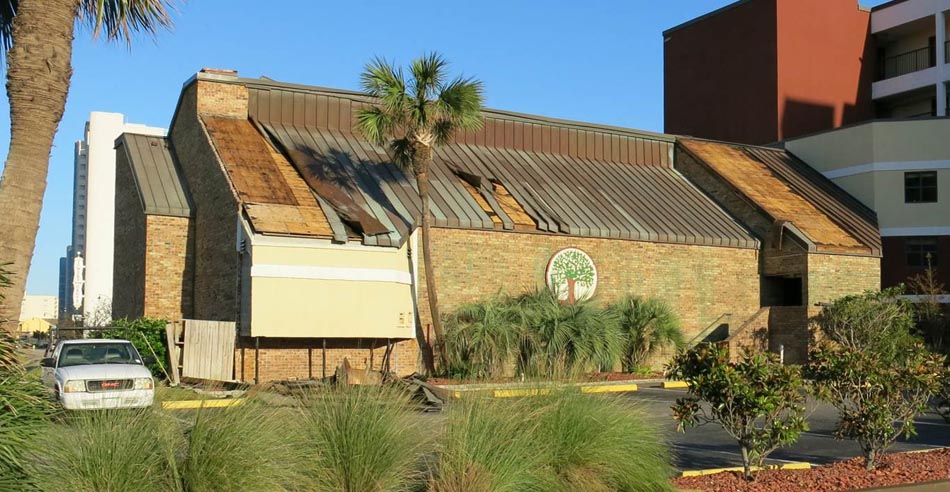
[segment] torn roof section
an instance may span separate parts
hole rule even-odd
[[[455,142],[437,149],[430,176],[433,225],[443,227],[501,230],[745,248],[757,248],[760,241],[671,167],[673,138],[659,135],[487,110],[484,130],[459,135]],[[414,179],[392,163],[387,150],[370,143],[352,131],[353,114],[367,101],[358,94],[264,82],[239,79],[249,86],[249,121],[202,116],[213,143],[232,178],[252,226],[259,233],[323,237],[340,241],[357,237],[368,246],[400,246],[418,222],[420,208]],[[319,208],[328,227],[309,231],[268,220],[254,209],[274,202],[283,206]],[[285,204],[275,197],[287,195],[273,170],[259,170],[260,162],[295,173],[297,182],[308,185],[317,204]],[[239,177],[251,174],[260,184]]]
[[[777,224],[790,224],[814,244],[817,252],[881,255],[881,242],[874,213],[829,180],[787,151],[763,147],[686,138],[678,140],[687,152],[698,159],[739,193],[751,201]]]
[[[194,213],[188,189],[172,154],[166,137],[128,133],[123,133],[116,141],[116,150],[126,154],[143,208],[145,214],[184,217],[192,217]]]

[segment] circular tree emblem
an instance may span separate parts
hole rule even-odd
[[[582,250],[575,248],[566,248],[555,253],[549,262],[546,273],[546,281],[548,288],[552,290],[560,300],[572,303],[590,298],[595,292],[597,281],[597,272],[593,260]]]

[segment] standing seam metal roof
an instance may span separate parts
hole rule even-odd
[[[437,148],[430,173],[432,214],[434,226],[482,229],[495,229],[495,224],[462,183],[458,171],[483,178],[484,183],[500,182],[534,219],[540,232],[583,236],[757,249],[760,242],[671,167],[642,166],[584,159],[562,155],[456,143]],[[260,121],[261,126],[284,151],[291,156],[307,156],[308,161],[296,164],[306,168],[319,169],[324,180],[335,184],[392,232],[386,234],[363,236],[366,245],[393,246],[401,244],[415,226],[420,212],[415,182],[391,162],[386,150],[349,133],[276,121]]]
[[[126,153],[143,207],[145,214],[185,217],[193,217],[192,203],[183,178],[173,156],[167,139],[163,137],[130,133],[123,133],[116,141],[117,150],[121,147]]]

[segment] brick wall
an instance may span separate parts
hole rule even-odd
[[[198,80],[184,88],[169,135],[174,150],[182,167],[182,172],[192,195],[195,215],[193,315],[197,319],[224,321],[235,321],[238,307],[236,300],[238,261],[236,246],[236,230],[240,207],[229,182],[218,160],[206,131],[199,119],[197,93],[201,92],[200,108],[208,113],[237,115],[241,99],[233,94],[235,86]],[[246,118],[246,96],[244,113]]]
[[[881,283],[880,266],[882,261],[877,257],[821,254],[808,254],[808,272],[807,295],[808,305],[813,308],[816,303],[828,302],[843,296],[860,293],[869,290],[879,290]]]
[[[789,364],[802,364],[807,362],[808,353],[811,348],[811,337],[808,319],[808,308],[804,306],[775,306],[770,308],[768,323],[769,331],[768,344],[769,352],[778,353],[784,348],[784,363]]]
[[[750,200],[730,186],[719,176],[710,170],[677,144],[675,148],[675,154],[674,167],[714,200],[731,215],[761,238],[766,238],[772,229],[773,221]]]
[[[658,243],[622,240],[569,237],[555,235],[437,228],[432,230],[433,258],[442,311],[447,314],[464,303],[485,299],[500,292],[517,294],[544,286],[544,275],[548,261],[555,252],[566,247],[577,247],[589,254],[595,263],[598,273],[597,300],[608,302],[628,293],[666,300],[681,319],[685,336],[689,339],[725,313],[733,313],[734,319],[743,320],[759,309],[758,250]],[[424,326],[430,323],[423,268],[420,260],[419,307]]]
[[[114,277],[112,301],[113,305],[113,317],[117,319],[141,317],[144,311],[145,289],[146,219],[141,200],[136,187],[126,152],[120,148],[116,153],[116,169],[114,239]]]
[[[324,375],[324,362],[323,339],[285,339],[259,338],[259,357],[255,360],[255,340],[250,337],[240,337],[235,352],[235,379],[247,382],[255,382],[255,363],[259,363],[258,381],[321,379]],[[352,367],[384,370],[386,341],[353,339],[326,339],[326,376],[333,376],[337,367],[342,364],[344,358],[348,358]],[[418,346],[414,340],[392,342],[389,369],[401,376],[419,371]]]
[[[147,239],[147,249],[145,253],[145,290],[144,316],[169,320],[177,320],[193,317],[194,228],[190,218],[152,215],[146,217]]]

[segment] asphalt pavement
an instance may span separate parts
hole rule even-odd
[[[651,388],[642,388],[636,392],[624,394],[623,398],[642,409],[662,431],[674,452],[674,463],[679,470],[687,470],[741,466],[741,457],[737,443],[718,424],[712,423],[703,426],[686,429],[685,433],[677,432],[670,408],[677,398],[686,396],[686,390]],[[807,405],[810,414],[808,421],[810,429],[799,437],[795,444],[773,452],[767,462],[773,464],[804,462],[819,464],[860,456],[860,448],[855,441],[834,439],[833,433],[837,419],[837,411],[829,405],[810,400]],[[901,439],[890,448],[888,452],[898,452],[930,449],[950,446],[950,425],[946,424],[940,416],[927,414],[916,419],[918,435],[908,440]]]

